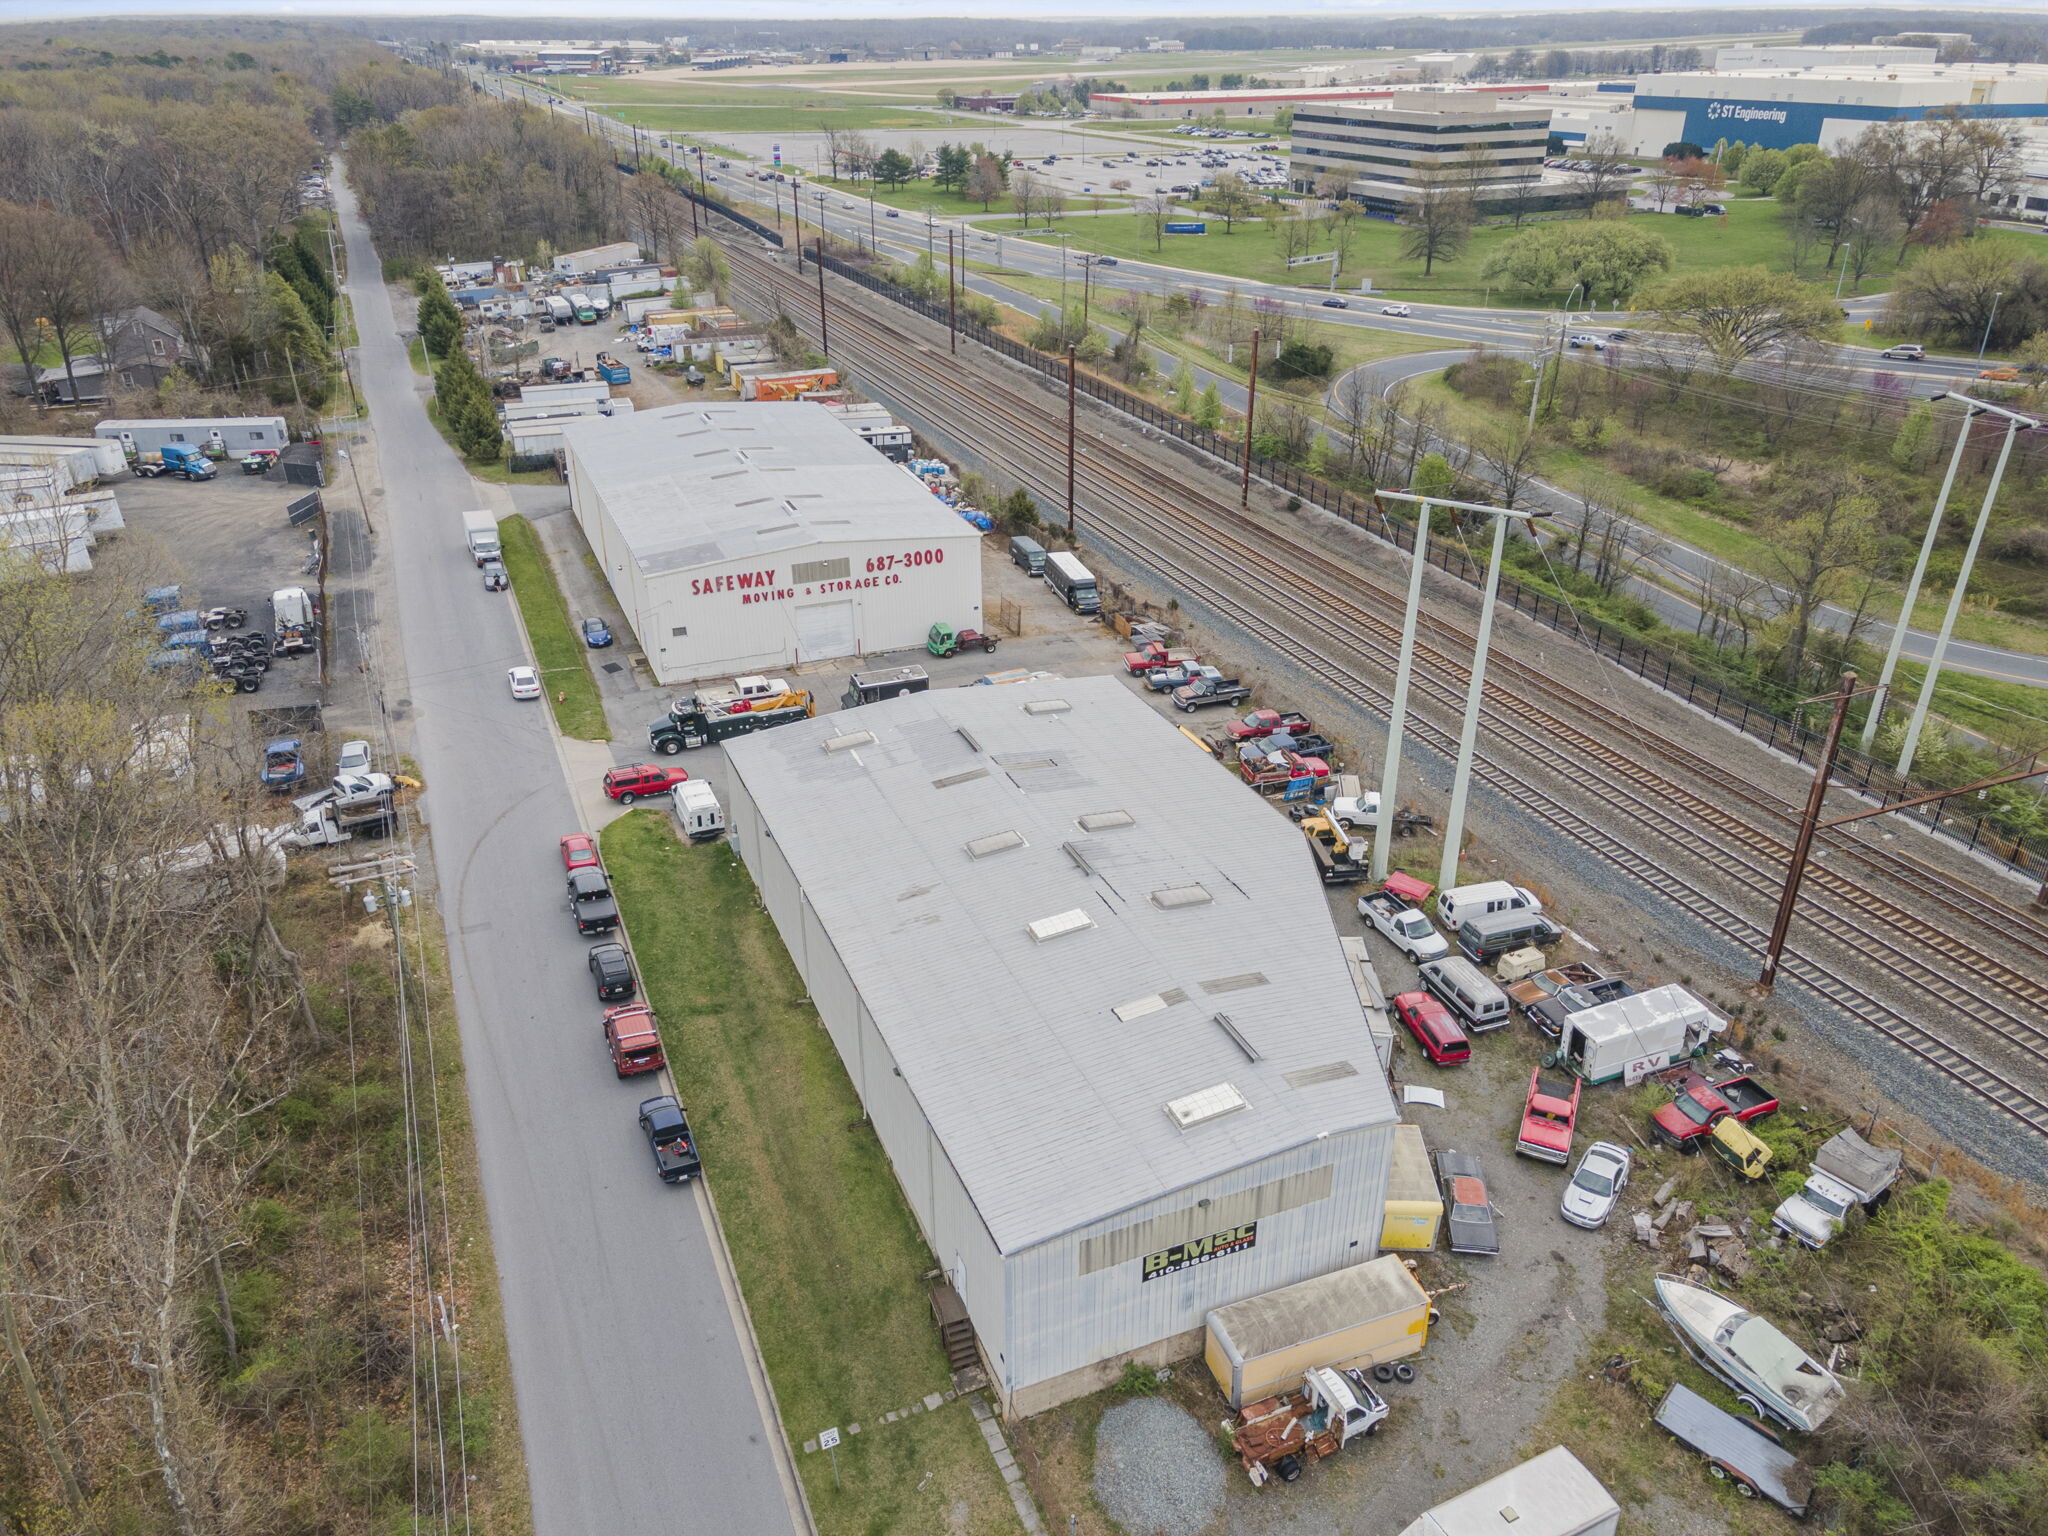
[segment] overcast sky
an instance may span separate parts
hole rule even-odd
[[[1426,6],[1389,0],[1288,0],[1281,6],[1259,0],[1027,0],[680,0],[603,0],[599,4],[577,5],[558,0],[368,0],[0,0],[0,21],[108,16],[159,17],[198,14],[260,15],[296,18],[435,16],[636,18],[661,22],[669,29],[686,33],[693,20],[737,20],[813,16],[902,18],[922,16],[1028,20],[1133,18],[1186,22],[1197,16],[1395,16],[1424,14],[1593,10],[1610,6],[1563,0],[1516,0],[1512,3],[1490,3],[1486,0],[1435,0]],[[1681,9],[1681,0],[1651,0],[1635,9]],[[1849,2],[1853,0],[1800,0],[1801,7]]]

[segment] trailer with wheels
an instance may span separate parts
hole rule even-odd
[[[1705,1458],[1710,1476],[1728,1483],[1744,1498],[1767,1498],[1798,1518],[1806,1514],[1812,1491],[1811,1472],[1763,1426],[1731,1415],[1681,1384],[1673,1384],[1655,1413],[1654,1421],[1681,1444]]]

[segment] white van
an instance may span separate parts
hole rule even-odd
[[[1455,956],[1422,963],[1417,970],[1424,987],[1433,994],[1472,1032],[1481,1032],[1505,1025],[1509,1020],[1510,1002],[1506,994],[1475,965],[1465,958]]]
[[[1443,890],[1437,898],[1436,909],[1439,921],[1446,931],[1454,933],[1470,917],[1515,910],[1542,911],[1542,904],[1532,893],[1507,881],[1490,881]]]
[[[706,841],[719,837],[725,830],[723,811],[710,785],[700,780],[685,780],[674,787],[671,794],[675,815],[684,834],[691,841]]]

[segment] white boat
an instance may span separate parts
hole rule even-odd
[[[1844,1389],[1838,1378],[1806,1354],[1773,1324],[1719,1293],[1672,1276],[1659,1275],[1654,1282],[1660,1309],[1702,1366],[1733,1388],[1747,1405],[1794,1428],[1809,1432],[1819,1429],[1844,1400]]]

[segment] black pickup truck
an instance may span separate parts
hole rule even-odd
[[[1571,1014],[1633,995],[1634,988],[1618,977],[1604,977],[1594,981],[1566,986],[1526,1008],[1525,1013],[1530,1023],[1542,1033],[1554,1038],[1561,1035],[1563,1020]]]
[[[569,909],[574,916],[579,933],[587,935],[608,932],[619,925],[619,909],[604,873],[601,868],[582,868],[568,875],[566,882]]]
[[[664,1095],[641,1102],[639,1113],[639,1126],[649,1145],[658,1174],[665,1183],[685,1182],[701,1173],[701,1162],[684,1110],[673,1095]]]
[[[1201,678],[1173,690],[1172,701],[1177,709],[1186,712],[1209,706],[1239,703],[1250,698],[1253,690],[1234,678],[1213,679]]]

